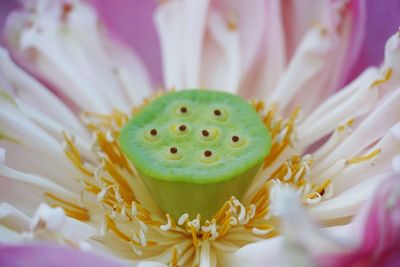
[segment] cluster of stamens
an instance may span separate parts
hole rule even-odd
[[[100,156],[101,162],[97,168],[91,167],[81,154],[74,143],[74,139],[68,135],[64,133],[65,145],[64,150],[67,156],[71,161],[82,173],[81,180],[85,191],[97,195],[104,210],[104,235],[112,234],[130,246],[136,254],[140,255],[147,246],[152,246],[153,250],[157,248],[157,242],[146,240],[145,232],[151,231],[155,234],[160,230],[169,232],[156,237],[162,243],[165,237],[182,242],[188,238],[193,240],[192,244],[187,244],[193,248],[181,247],[180,243],[169,246],[168,250],[171,256],[171,262],[179,262],[179,264],[189,264],[194,258],[188,257],[183,261],[182,251],[198,250],[203,241],[210,240],[218,243],[233,228],[248,234],[266,238],[273,236],[276,232],[267,224],[270,216],[269,205],[269,193],[274,181],[291,184],[299,189],[305,204],[313,205],[316,201],[329,196],[332,186],[329,179],[318,185],[311,184],[309,178],[312,158],[296,155],[289,157],[268,177],[258,177],[253,191],[249,189],[250,206],[244,207],[236,199],[228,200],[217,215],[202,226],[198,221],[185,217],[182,223],[173,221],[167,213],[165,220],[157,221],[153,219],[151,211],[141,206],[136,199],[135,192],[140,189],[129,186],[125,180],[130,179],[136,175],[134,169],[121,152],[119,145],[113,138],[107,138],[109,132],[114,136],[118,136],[120,127],[129,119],[129,115],[116,112],[109,116],[90,114],[98,122],[88,124],[88,128],[96,132],[95,139],[96,147],[92,150]],[[285,149],[291,145],[297,112],[292,117],[285,121],[275,119],[274,109],[270,109],[262,118],[265,124],[271,133],[273,141],[271,154],[265,159],[264,169],[272,166]],[[53,206],[62,206],[69,216],[84,221],[90,220],[90,215],[92,211],[76,203],[66,201],[47,193],[46,201]],[[125,225],[129,222],[140,225],[139,231],[131,236]],[[148,135],[155,137],[160,135],[159,130],[154,128],[149,130]],[[232,135],[231,140],[233,144],[243,141],[238,135]],[[209,130],[203,129],[200,135],[206,137],[213,135]],[[213,152],[205,149],[202,156],[209,157],[213,156]],[[182,106],[178,111],[184,114],[189,112],[188,107]],[[169,152],[175,154],[179,152],[177,147],[171,146]],[[212,115],[219,116],[223,113],[214,109]],[[254,106],[258,112],[259,103],[254,103]],[[103,129],[104,125],[109,125],[108,130]],[[160,246],[160,251],[164,251],[166,247]],[[87,199],[82,199],[83,206]]]

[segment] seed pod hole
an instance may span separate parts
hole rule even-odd
[[[178,108],[177,108],[175,113],[180,116],[186,116],[190,115],[191,112],[190,111],[189,107],[186,105],[180,105],[182,106],[178,106]]]
[[[157,130],[156,129],[152,129],[151,131],[150,129],[150,133],[152,136],[156,136],[157,134]]]
[[[212,156],[212,152],[210,150],[206,150],[205,152],[204,150],[204,156],[207,157],[211,157]]]
[[[212,116],[215,120],[222,121],[226,121],[228,117],[227,112],[223,109],[217,108],[212,111]]]
[[[220,132],[218,128],[207,128],[209,129],[205,129],[201,130],[200,135],[200,139],[204,141],[212,141],[217,139],[219,135]]]
[[[145,140],[152,142],[159,140],[160,136],[160,135],[157,129],[153,128],[148,130],[144,133],[144,136]]]
[[[178,160],[182,159],[183,156],[181,151],[177,147],[173,146],[169,148],[166,153],[166,158],[170,160]]]
[[[182,132],[186,131],[187,128],[186,125],[183,124],[179,126],[178,129]]]
[[[207,164],[217,162],[219,160],[219,156],[214,152],[211,150],[205,150],[202,155],[200,159],[201,162]]]
[[[230,142],[232,147],[237,148],[239,148],[245,145],[248,142],[244,139],[246,138],[241,137],[238,135],[233,135],[231,136],[231,140]]]
[[[171,131],[176,135],[185,135],[189,130],[189,126],[187,124],[179,123],[173,123],[170,127]]]

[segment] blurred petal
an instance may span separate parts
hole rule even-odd
[[[230,0],[222,0],[218,1],[168,1],[160,5],[155,14],[155,19],[161,44],[162,60],[164,75],[164,82],[166,87],[179,89],[196,87],[217,89],[234,93],[238,91],[241,84],[245,79],[257,58],[265,28],[265,2],[257,0],[243,6],[240,1]]]
[[[357,248],[344,253],[336,254],[328,251],[322,255],[318,255],[317,259],[321,266],[332,267],[342,267],[359,266],[368,267],[381,266],[386,267],[399,266],[400,262],[400,254],[398,253],[400,248],[400,176],[397,175],[383,182],[377,191],[373,200],[370,204],[365,206],[364,210],[359,213],[353,221],[352,226],[355,229],[361,229],[361,242]]]
[[[62,96],[66,96],[82,109],[102,113],[110,112],[114,108],[126,111],[131,107],[132,103],[129,98],[127,91],[132,89],[132,85],[126,86],[126,80],[120,81],[121,77],[117,75],[122,72],[128,72],[132,79],[146,80],[146,73],[142,67],[135,67],[134,70],[141,69],[140,73],[133,73],[127,69],[131,64],[140,65],[140,61],[132,55],[129,66],[115,58],[115,45],[110,49],[110,41],[101,29],[95,12],[85,3],[78,1],[64,3],[60,1],[31,1],[33,8],[13,13],[8,20],[7,34],[9,47],[32,66],[34,67],[36,72],[56,86]],[[131,93],[130,95],[135,95],[137,103],[143,100],[139,97],[151,93],[151,88],[147,87],[149,83],[140,83],[145,86],[139,88],[135,87],[135,91],[140,91],[140,94]]]
[[[55,96],[45,87],[18,66],[13,62],[7,50],[1,47],[0,48],[0,84],[3,89],[10,91],[11,95],[17,98],[16,101],[21,105],[28,106],[37,110],[45,114],[56,121],[67,127],[75,133],[83,137],[88,137],[88,134],[86,130],[75,115],[70,111],[62,101]],[[46,105],[42,104],[46,101]]]
[[[136,1],[126,0],[111,1],[103,0],[90,0],[90,1],[99,13],[100,17],[110,31],[112,37],[123,41],[132,47],[137,53],[146,66],[154,82],[161,84],[162,80],[160,51],[159,42],[153,20],[153,13],[157,6],[157,1],[141,0],[134,0]]]
[[[1,32],[6,21],[6,19],[10,12],[16,8],[17,8],[17,1],[10,0],[12,1],[0,1],[0,32]]]
[[[391,264],[400,262],[398,251],[400,247],[400,176],[393,176],[382,181],[373,199],[367,200],[363,208],[350,224],[322,229],[311,221],[300,204],[294,191],[289,188],[278,183],[272,188],[271,197],[273,212],[281,218],[282,224],[283,236],[248,245],[225,257],[225,261],[233,266],[260,266],[264,263],[274,263],[270,266],[307,266],[340,267],[361,266],[365,267],[386,266],[396,266]]]
[[[19,235],[21,241],[30,241],[33,237],[37,240],[50,240],[57,241],[61,243],[67,242],[72,245],[84,247],[86,249],[90,249],[91,245],[86,241],[91,237],[99,233],[97,229],[85,223],[69,217],[67,217],[63,209],[59,207],[51,207],[46,204],[40,204],[37,208],[32,216],[29,216],[8,203],[0,203],[0,222],[4,228],[11,232],[16,236]],[[14,241],[3,237],[0,238],[0,243],[9,244]]]
[[[17,267],[21,266],[42,267],[51,267],[55,266],[62,267],[72,266],[79,267],[93,266],[100,267],[119,267],[126,266],[121,263],[110,258],[105,258],[95,254],[87,253],[68,247],[39,244],[33,245],[13,246],[0,246],[0,266]]]
[[[397,31],[400,25],[400,19],[398,15],[400,11],[400,2],[396,0],[387,0],[383,3],[373,0],[366,0],[367,14],[365,40],[355,69],[351,78],[367,66],[372,65],[377,66],[383,61],[383,52],[386,40],[391,36],[393,32]]]
[[[325,233],[311,221],[300,204],[295,191],[289,187],[276,182],[271,192],[272,212],[282,220],[282,225],[281,229],[285,235],[274,238],[247,245],[241,248],[235,252],[227,255],[224,259],[228,266],[263,266],[268,262],[267,266],[282,267],[289,267],[293,266],[306,267],[310,267],[314,266],[309,250],[311,249],[315,253],[319,253],[327,251],[339,251],[342,247],[351,245],[344,243],[339,246]]]

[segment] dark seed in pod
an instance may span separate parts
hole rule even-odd
[[[155,129],[151,129],[150,133],[152,136],[156,136],[157,134],[157,130]]]
[[[187,125],[180,125],[179,128],[180,131],[185,131],[187,127],[185,126]]]
[[[175,147],[171,147],[170,150],[170,151],[172,154],[176,154],[178,151],[179,150]]]
[[[202,130],[202,135],[206,137],[209,136],[209,132],[206,130]]]
[[[187,112],[187,108],[185,107],[181,107],[180,110],[182,113],[186,113]]]
[[[215,109],[217,110],[214,110],[214,115],[219,116],[221,115],[221,111],[219,109]]]
[[[234,142],[238,142],[239,141],[239,137],[235,135],[233,136],[232,137],[232,141]]]
[[[205,152],[204,150],[204,156],[209,157],[213,154],[212,153],[210,150],[206,150]]]

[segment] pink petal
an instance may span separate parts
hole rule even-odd
[[[125,265],[114,260],[101,257],[91,253],[87,253],[68,247],[39,244],[34,245],[12,246],[0,246],[0,266],[17,267],[23,266],[38,267],[51,267],[55,266],[60,267],[67,267],[71,266],[78,267],[94,266],[99,267],[121,267]]]
[[[357,216],[353,223],[353,227],[356,231],[361,227],[363,236],[361,240],[361,244],[358,248],[347,253],[339,254],[328,254],[319,256],[318,260],[322,267],[345,267],[350,266],[365,267],[384,266],[382,267],[400,266],[400,197],[400,176],[398,175],[389,179],[382,183],[373,200],[367,208]]]
[[[131,0],[108,1],[104,0],[89,0],[97,10],[101,18],[112,32],[113,37],[120,39],[133,47],[145,64],[151,75],[153,80],[158,83],[162,81],[161,62],[159,44],[153,21],[153,14],[157,5],[156,1],[140,0],[131,1]]]
[[[1,1],[0,4],[0,33],[3,28],[4,24],[9,13],[13,10],[18,6],[16,1]]]

